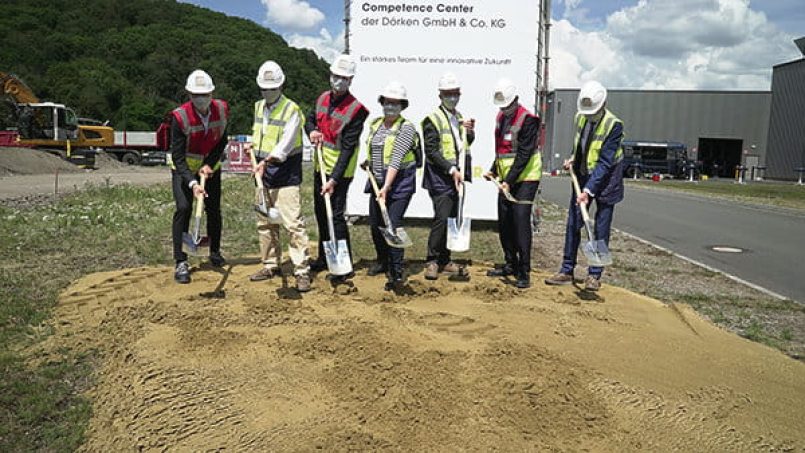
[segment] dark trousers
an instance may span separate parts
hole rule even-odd
[[[531,264],[532,229],[531,224],[532,204],[516,204],[509,201],[500,193],[498,199],[498,227],[500,242],[504,252],[505,263],[514,271],[518,279],[529,279]],[[512,185],[510,192],[517,200],[533,200],[539,185],[539,181],[525,181]]]
[[[581,230],[585,227],[580,208],[576,203],[576,195],[572,191],[568,212],[563,258],[563,260],[560,272],[572,275],[577,262],[577,254],[581,239]],[[614,204],[601,203],[597,198],[595,201],[596,206],[594,236],[597,241],[603,239],[608,247],[610,238],[611,227],[614,211]],[[597,278],[600,278],[603,272],[603,267],[591,267],[588,268],[588,274]],[[586,182],[586,178],[580,176],[579,181],[580,186],[583,187]]]
[[[371,195],[369,209],[369,222],[372,238],[377,256],[377,263],[384,264],[387,268],[387,276],[391,279],[402,277],[403,269],[404,249],[400,248],[392,247],[387,244],[381,231],[387,227],[382,217],[380,207],[374,196]],[[401,198],[387,200],[387,209],[393,229],[402,226],[403,218],[411,199],[412,195],[408,195]]]
[[[451,257],[450,252],[447,247],[447,218],[457,216],[458,200],[458,193],[447,194],[431,194],[433,206],[434,215],[428,240],[428,244],[427,261],[436,261],[441,267],[450,262]]]
[[[193,195],[192,191],[176,172],[172,172],[172,187],[176,208],[173,217],[172,228],[173,254],[176,262],[187,260],[187,255],[182,248],[182,234],[188,230],[193,212]],[[210,240],[210,253],[220,252],[220,247],[222,227],[221,204],[221,172],[217,171],[205,182],[205,189],[208,195],[204,200],[204,204],[207,223],[207,234]]]
[[[336,185],[334,191],[330,196],[333,213],[333,220],[335,235],[337,240],[344,239],[346,240],[351,260],[352,258],[352,247],[345,217],[345,210],[347,198],[347,193],[352,179],[347,179]],[[331,240],[328,226],[327,215],[324,198],[320,194],[322,186],[319,172],[314,172],[314,209],[319,233],[318,254],[317,262],[321,263],[325,263],[325,256],[323,242]]]

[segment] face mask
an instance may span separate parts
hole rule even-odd
[[[339,94],[347,91],[350,85],[351,80],[344,78],[338,77],[331,74],[330,81],[331,87],[334,92]]]
[[[444,96],[442,99],[443,105],[449,110],[454,110],[456,107],[459,101],[460,97],[459,95],[453,95],[449,96]]]
[[[502,107],[501,110],[502,111],[504,115],[512,115],[516,110],[518,105],[516,102],[512,102],[509,106],[505,107]]]
[[[386,117],[398,116],[402,110],[402,105],[400,104],[387,103],[383,105],[383,112]]]
[[[262,94],[267,104],[273,104],[280,97],[282,93],[281,89],[266,89],[262,90]]]
[[[204,114],[208,113],[212,99],[212,95],[191,95],[191,101],[195,109]]]

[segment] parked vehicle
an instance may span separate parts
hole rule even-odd
[[[686,146],[678,142],[631,141],[622,141],[624,153],[624,173],[626,177],[631,178],[635,176],[641,177],[645,174],[652,174],[656,173],[676,178],[683,178],[687,175],[689,161]]]
[[[114,146],[105,149],[106,153],[114,155],[119,161],[132,165],[167,165],[167,152],[169,145],[170,123],[166,120],[158,127],[156,132],[136,131],[114,131]]]

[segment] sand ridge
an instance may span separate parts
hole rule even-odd
[[[332,288],[321,277],[314,279],[314,290],[302,296],[287,287],[293,280],[252,283],[246,277],[258,267],[243,261],[220,271],[204,267],[195,272],[192,285],[174,285],[170,268],[142,268],[91,275],[75,283],[61,295],[48,348],[68,347],[81,351],[97,351],[100,364],[92,391],[93,414],[84,449],[88,451],[176,449],[260,451],[315,450],[487,450],[626,451],[649,450],[732,451],[801,451],[805,446],[805,365],[767,347],[739,338],[706,322],[686,305],[669,306],[606,284],[595,300],[573,287],[547,287],[540,283],[544,275],[533,274],[534,287],[523,292],[483,275],[484,267],[474,265],[469,282],[411,280],[406,294],[396,295],[382,291],[383,278],[357,276],[354,288]]]

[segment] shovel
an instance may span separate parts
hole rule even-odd
[[[406,231],[401,227],[394,229],[391,222],[385,202],[385,200],[377,199],[381,212],[385,226],[380,228],[381,233],[389,246],[397,248],[405,248],[412,245],[412,241]],[[376,179],[366,163],[361,163],[361,168],[366,171],[374,191],[376,198],[379,193],[379,188]]]
[[[534,204],[534,200],[519,200],[514,197],[508,190],[504,190],[500,182],[495,178],[488,179],[493,182],[496,186],[503,194],[504,196],[509,202],[517,204],[523,204],[530,205]]]
[[[258,213],[268,217],[269,213],[268,206],[265,198],[265,194],[264,185],[261,177],[257,173],[253,173],[254,175],[257,186],[259,193],[259,203],[254,205],[254,208]],[[249,153],[253,172],[257,167],[257,163],[255,153],[256,151],[253,149],[249,151]]]
[[[347,244],[345,239],[335,240],[335,233],[334,229],[332,208],[330,195],[328,192],[324,197],[328,224],[328,228],[330,240],[321,242],[323,247],[328,268],[331,274],[335,276],[340,276],[350,274],[353,270],[352,264]],[[315,152],[318,160],[319,171],[321,178],[322,186],[326,185],[326,177],[321,145],[319,144]]]
[[[469,250],[470,246],[471,224],[471,219],[466,217],[463,212],[464,208],[465,185],[462,181],[458,194],[458,200],[457,217],[447,219],[447,248],[454,252],[465,252]],[[466,133],[466,128],[462,132],[462,148],[459,156],[458,169],[459,173],[463,176],[466,163],[467,140]]]
[[[588,237],[588,241],[582,245],[582,250],[587,259],[590,266],[603,267],[612,264],[612,257],[604,240],[595,240],[594,237],[592,220],[590,218],[586,204],[580,204],[579,206],[585,225]],[[582,193],[577,179],[572,167],[569,169],[575,194],[577,197]]]
[[[196,197],[193,221],[193,225],[190,232],[183,232],[183,242],[186,247],[188,253],[195,256],[202,254],[199,250],[200,248],[209,247],[209,239],[206,235],[202,237],[200,233],[202,215],[204,208],[204,196],[202,195]],[[205,189],[206,175],[200,175],[200,188]]]

